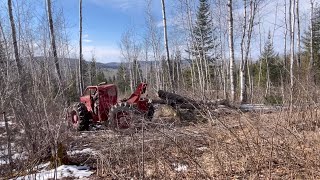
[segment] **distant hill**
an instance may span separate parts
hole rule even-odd
[[[117,71],[119,68],[121,64],[121,62],[107,62],[109,63],[96,62],[96,66],[98,70],[99,69],[103,71],[106,77],[111,77],[115,75],[116,75]],[[72,67],[70,68],[76,68],[78,64],[78,59],[74,58],[64,58],[58,60],[63,64],[68,64]],[[154,61],[138,61],[139,64],[142,71],[144,71],[146,67],[146,66],[150,66],[156,62]],[[189,65],[188,61],[184,60],[182,62],[182,68],[183,68]],[[45,59],[43,56],[39,56],[34,58],[37,61],[41,61]],[[126,68],[127,67],[129,66],[128,63],[125,63]],[[53,61],[50,61],[51,63],[53,66]],[[90,63],[90,61],[85,61],[88,63]]]

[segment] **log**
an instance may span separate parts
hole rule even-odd
[[[181,96],[177,94],[168,92],[161,90],[158,91],[158,95],[161,99],[169,101],[171,101],[169,100],[173,101],[178,104],[183,104],[183,103],[187,104],[192,103],[190,104],[194,103],[194,101],[188,98]]]
[[[230,108],[234,108],[234,107],[230,105],[229,101],[224,99],[220,100],[212,101],[196,101],[186,97],[173,93],[168,92],[161,90],[159,90],[158,93],[159,98],[161,98],[161,100],[155,100],[152,102],[162,104],[168,104],[172,106],[178,106],[179,108],[186,109],[190,109],[201,108],[201,106],[205,106],[216,107],[220,105],[222,105],[226,106]]]

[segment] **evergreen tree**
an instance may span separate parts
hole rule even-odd
[[[90,85],[91,85],[90,82],[90,64],[84,59],[80,60],[82,61],[82,75],[84,86],[84,88]]]
[[[313,43],[313,63],[311,66],[312,73],[313,79],[317,85],[320,80],[320,8],[315,8],[314,10],[314,14],[312,18],[312,23]],[[308,28],[308,31],[305,32],[305,34],[302,39],[304,46],[305,54],[307,58],[308,62],[307,60],[308,63],[310,59],[311,43],[310,45],[311,33],[311,28]]]
[[[264,49],[260,57],[259,61],[258,61],[254,64],[252,69],[252,73],[257,84],[258,81],[260,76],[260,85],[265,86],[269,78],[269,80],[270,84],[277,87],[281,85],[281,75],[283,75],[284,71],[284,67],[282,61],[281,61],[279,56],[275,53],[273,45],[271,39],[271,34],[269,33],[267,42],[266,43],[264,47]],[[260,64],[261,66],[261,73],[260,70]]]
[[[317,55],[319,54],[320,46],[320,8],[316,8],[312,19],[312,24],[313,30],[312,28],[313,34],[313,46],[315,55]],[[303,42],[305,47],[304,48],[307,53],[310,53],[310,42],[311,30],[309,27],[307,32],[305,32],[305,36],[303,38]]]
[[[98,83],[97,84],[101,83],[102,82],[107,82],[107,80],[102,70],[98,70],[97,73],[96,80]]]
[[[118,88],[121,93],[125,93],[129,88],[130,90],[130,82],[128,74],[128,70],[127,69],[123,63],[121,63],[118,70],[116,77],[116,83]]]
[[[93,56],[90,63],[90,79],[91,85],[95,85],[98,84],[96,77],[97,75],[96,64],[96,60]]]
[[[186,51],[188,52],[198,59],[203,60],[211,61],[215,60],[216,56],[215,58],[213,51],[217,46],[216,44],[215,46],[215,41],[216,37],[213,36],[213,31],[214,31],[213,27],[212,18],[210,10],[210,6],[208,0],[199,0],[199,5],[197,13],[195,27],[194,25],[193,32],[193,37],[191,49],[190,51]]]

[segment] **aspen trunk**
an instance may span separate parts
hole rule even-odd
[[[292,110],[293,101],[293,97],[294,79],[293,67],[294,61],[294,43],[295,37],[294,39],[295,31],[295,0],[291,1],[290,2],[290,26],[290,46],[290,113]]]
[[[16,29],[13,15],[12,8],[12,1],[10,0],[8,0],[8,10],[10,21],[12,37],[12,40],[14,51],[15,62],[17,67],[18,72],[17,73],[17,78],[19,81],[19,87],[18,87],[21,98],[23,103],[25,102],[25,96],[23,92],[23,79],[20,79],[23,77],[22,72],[23,72],[22,68],[22,64],[20,59],[18,46],[17,41]]]
[[[167,32],[166,15],[165,4],[164,0],[161,0],[162,6],[163,21],[164,31],[164,42],[166,53],[166,58],[168,69],[169,75],[169,79],[170,87],[173,92],[175,91],[173,75],[172,74],[172,69],[170,61],[169,49],[168,44]]]
[[[313,50],[313,37],[314,39],[313,30],[313,13],[314,7],[313,0],[310,0],[311,11],[310,12],[310,56],[309,69],[308,67],[309,71],[308,73],[309,81],[310,82],[311,82],[313,78],[312,77],[311,70],[313,66],[314,57]]]
[[[296,0],[296,12],[297,28],[297,48],[298,52],[297,53],[297,59],[298,57],[297,61],[299,74],[300,77],[301,69],[300,71],[301,65],[301,38],[300,25],[299,6],[299,0]]]
[[[62,79],[60,71],[59,62],[57,53],[57,49],[56,45],[54,29],[52,15],[51,4],[51,0],[47,0],[47,9],[49,25],[51,41],[51,45],[52,51],[54,57],[54,61],[56,72],[58,76],[59,84],[62,85]]]
[[[82,66],[82,0],[79,0],[79,68],[78,66],[79,70],[78,69],[79,73],[79,91],[82,96],[83,93],[84,84],[83,86]]]
[[[233,31],[233,15],[232,0],[228,0],[228,4],[229,17],[228,21],[229,31],[229,50],[230,58],[229,63],[230,87],[230,98],[231,102],[233,102],[235,97],[235,93],[234,78],[233,74],[234,70],[234,48]]]

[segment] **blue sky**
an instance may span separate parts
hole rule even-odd
[[[147,0],[83,0],[83,51],[84,57],[89,60],[93,51],[97,61],[105,62],[122,61],[119,45],[122,34],[129,29],[131,29],[142,36],[143,32],[145,29],[145,13],[147,4]],[[273,31],[275,16],[277,16],[277,23],[281,23],[283,20],[283,2],[275,0],[265,5],[262,13],[260,22],[262,22],[263,44],[266,39],[269,30]],[[64,8],[65,15],[72,28],[70,30],[72,40],[76,46],[78,42],[78,17],[79,11],[78,6],[79,0],[55,0],[56,5]],[[160,0],[152,0],[152,12],[158,25],[161,24],[162,18],[161,5]],[[301,18],[302,34],[308,25],[308,13],[305,11],[309,9],[309,6],[305,1],[300,1],[302,20]],[[283,26],[281,25],[276,29],[274,37],[275,37],[274,44],[276,50],[283,48]],[[175,1],[171,0],[166,0],[167,16],[169,23],[169,36],[175,36],[174,34],[170,34],[170,25],[175,18],[173,6]],[[259,57],[260,52],[258,48],[259,44],[258,40],[259,36],[256,31],[256,37],[253,37],[252,48],[252,57],[257,58]],[[240,17],[242,17],[242,8],[235,10],[239,12]],[[236,48],[236,52],[239,52],[238,46],[238,42],[235,42]],[[274,7],[278,6],[278,10]],[[280,49],[278,52],[282,53]]]
[[[146,29],[145,18],[148,0],[83,0],[83,54],[86,60],[90,60],[93,52],[98,62],[118,62],[122,60],[119,44],[123,33],[129,30],[133,31],[137,37],[141,40]],[[275,49],[279,54],[283,53],[284,41],[284,0],[267,0],[265,4],[261,7],[261,11],[257,17],[257,21],[259,20],[261,27],[261,33],[257,24],[255,27],[255,31],[252,39],[251,54],[253,58],[257,59],[260,54],[260,39],[263,46],[268,34],[269,30],[274,31],[274,43]],[[77,49],[78,45],[79,25],[79,0],[52,0],[55,10],[63,8],[65,19],[67,26],[72,47],[72,57],[77,57],[78,53]],[[169,46],[171,50],[178,46],[183,53],[186,48],[186,41],[180,32],[172,27],[178,27],[182,22],[177,9],[180,1],[176,0],[166,0],[168,28]],[[238,0],[239,5],[234,11],[235,25],[235,45],[236,59],[239,59],[240,47],[241,27],[239,19],[243,16],[242,0]],[[14,6],[26,2],[38,16],[45,16],[45,11],[44,0],[13,0]],[[305,0],[300,0],[301,18],[302,36],[309,24],[309,1]],[[152,0],[152,12],[162,37],[162,23],[161,0]],[[5,29],[10,35],[9,24],[7,14],[7,6],[6,1],[0,1],[0,18],[4,20]],[[221,19],[223,24],[226,25],[227,12],[226,7],[221,14],[225,15],[214,17],[215,21]],[[227,41],[225,47],[225,58],[229,57]],[[212,2],[213,13],[218,13],[217,7]],[[195,4],[199,0],[192,0]],[[218,2],[218,0],[210,0],[213,2]],[[277,18],[276,26],[273,24]],[[222,4],[227,0],[221,0]],[[224,38],[227,39],[227,32]],[[289,42],[289,36],[286,41]],[[316,0],[319,4],[320,0]]]
[[[122,35],[126,30],[134,28],[138,33],[142,33],[145,21],[146,1],[144,0],[83,0],[83,49],[84,57],[87,59],[91,58],[92,51],[99,62],[121,61],[121,56],[119,48],[119,44]],[[78,41],[78,32],[79,0],[55,0],[56,6],[63,7],[66,18],[70,26],[71,38],[75,45]],[[152,7],[156,20],[161,21],[161,6],[160,1],[153,1]],[[153,9],[159,7],[158,12]]]

